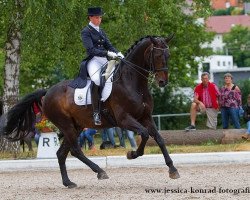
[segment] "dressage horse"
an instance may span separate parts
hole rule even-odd
[[[168,60],[170,55],[168,44],[173,35],[167,37],[147,36],[142,38],[134,43],[126,53],[125,58],[121,60],[119,65],[113,78],[113,88],[110,97],[103,103],[102,107],[108,111],[113,120],[113,123],[107,118],[102,117],[102,126],[95,126],[92,117],[92,108],[90,105],[86,106],[79,106],[74,103],[74,89],[69,86],[70,81],[63,81],[53,86],[48,90],[39,90],[26,96],[9,111],[5,121],[5,126],[0,128],[0,134],[4,135],[13,140],[22,138],[21,131],[14,135],[11,134],[15,130],[29,129],[34,120],[34,115],[31,108],[34,103],[40,105],[43,112],[51,122],[65,135],[57,154],[63,185],[70,188],[78,186],[69,179],[65,163],[67,156],[69,152],[88,166],[97,174],[98,179],[107,179],[108,177],[105,171],[86,157],[82,151],[78,144],[77,139],[82,129],[86,127],[95,129],[116,126],[136,132],[140,135],[142,139],[136,151],[130,151],[126,154],[128,159],[135,159],[144,154],[144,149],[149,136],[153,137],[156,142],[159,146],[163,154],[166,164],[169,168],[169,177],[175,179],[180,177],[176,168],[175,168],[166,148],[164,141],[158,131],[152,117],[153,107],[153,99],[150,93],[148,80],[151,75],[154,75],[155,80],[159,87],[164,87],[168,82]]]

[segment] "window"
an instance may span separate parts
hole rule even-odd
[[[210,63],[202,63],[202,72],[210,72]]]
[[[226,66],[226,62],[224,60],[223,62],[223,66]]]
[[[217,65],[220,66],[220,61],[217,61]]]

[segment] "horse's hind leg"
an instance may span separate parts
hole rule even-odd
[[[122,122],[121,126],[127,129],[138,133],[141,137],[142,138],[141,142],[138,147],[136,151],[128,151],[127,154],[127,158],[130,159],[136,159],[138,157],[143,155],[144,153],[145,146],[149,138],[149,134],[147,129],[143,126],[136,120],[135,119],[128,115],[126,119],[123,121]]]
[[[71,148],[70,151],[72,155],[80,160],[88,166],[95,172],[97,173],[97,178],[101,180],[103,179],[107,179],[109,178],[104,170],[100,168],[100,167],[85,156],[82,151],[80,147],[77,142],[77,140]]]
[[[74,183],[69,180],[68,176],[65,163],[67,156],[70,150],[70,148],[69,143],[68,145],[64,139],[58,151],[57,152],[58,161],[60,169],[63,185],[69,188],[72,188],[78,186]]]
[[[148,139],[149,139],[149,135],[147,134],[141,134],[141,141],[136,151],[128,151],[127,154],[127,159],[136,159],[138,157],[143,155],[144,154],[144,150]]]

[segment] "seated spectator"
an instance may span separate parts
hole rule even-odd
[[[219,106],[218,103],[219,94],[219,90],[217,86],[213,83],[209,81],[210,77],[209,73],[208,72],[204,72],[203,74],[202,72],[201,79],[202,83],[201,83],[195,87],[194,92],[194,99],[191,105],[190,112],[191,125],[186,128],[185,127],[185,131],[189,131],[196,130],[195,124],[196,120],[197,112],[199,111],[202,113],[206,113],[207,117],[207,122],[206,124],[208,128],[212,129],[216,129],[217,125],[217,118]]]
[[[95,148],[94,141],[94,137],[93,137],[97,132],[97,130],[89,128],[84,128],[84,130],[80,133],[79,140],[80,147],[84,147],[83,146],[87,140],[88,146],[88,147],[90,150],[94,150]]]
[[[242,138],[248,140],[246,139],[250,139],[250,95],[249,93],[247,100],[247,104],[243,107],[244,111],[243,117],[245,121],[247,124],[247,131],[243,136],[242,134]]]
[[[111,128],[104,128],[101,133],[102,140],[102,144],[100,145],[100,149],[113,148],[115,148],[116,147],[114,135],[114,129],[113,127]]]

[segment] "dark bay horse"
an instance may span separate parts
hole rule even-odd
[[[169,155],[163,140],[158,132],[152,117],[153,105],[153,100],[148,87],[148,78],[153,74],[156,82],[160,87],[164,87],[168,81],[168,67],[167,62],[170,56],[168,44],[172,36],[165,37],[147,36],[137,41],[127,52],[124,59],[121,60],[117,72],[114,76],[113,89],[110,97],[103,103],[102,107],[109,111],[110,115],[114,120],[114,124],[102,116],[102,126],[95,126],[92,119],[92,106],[79,106],[74,103],[74,89],[68,86],[71,81],[64,81],[55,85],[48,90],[39,90],[25,97],[10,110],[5,118],[5,126],[0,127],[0,134],[4,135],[14,140],[22,138],[21,131],[13,136],[12,133],[15,130],[24,130],[29,129],[34,120],[34,115],[32,111],[32,106],[34,102],[41,106],[43,113],[47,116],[49,120],[55,124],[64,135],[64,139],[57,153],[63,185],[70,188],[77,187],[75,183],[71,182],[67,174],[65,161],[69,152],[74,156],[90,167],[97,175],[98,179],[107,179],[108,177],[105,171],[86,157],[82,151],[78,144],[77,139],[82,129],[86,127],[91,128],[103,128],[116,126],[136,132],[140,135],[142,139],[136,151],[130,151],[126,154],[128,159],[134,159],[144,154],[144,149],[149,136],[153,137],[156,142],[159,146],[163,154],[166,164],[169,168],[169,177],[173,179],[179,178],[179,174],[172,161]]]

